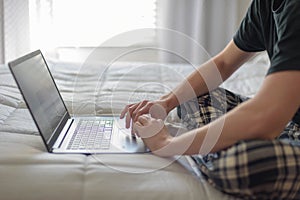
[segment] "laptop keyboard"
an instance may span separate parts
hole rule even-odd
[[[67,149],[71,150],[96,149],[108,149],[110,148],[110,144],[112,132],[113,124],[113,120],[101,119],[99,120],[80,120],[78,126],[77,126],[73,136],[72,137],[68,146]]]

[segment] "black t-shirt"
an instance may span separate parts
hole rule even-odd
[[[271,62],[267,75],[280,71],[291,70],[300,70],[300,0],[254,0],[249,8],[247,13],[233,39],[235,44],[242,50],[249,52],[267,51]],[[292,120],[297,123],[300,124],[300,107]],[[300,92],[299,90],[294,92]]]

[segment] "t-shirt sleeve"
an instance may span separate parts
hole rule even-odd
[[[254,0],[248,9],[246,15],[242,21],[240,26],[233,38],[234,43],[242,50],[248,52],[256,52],[265,50],[265,48],[263,40],[263,35],[260,20],[260,3],[258,0]]]
[[[277,24],[278,28],[278,40],[274,46],[273,53],[272,57],[270,58],[271,62],[271,66],[268,72],[268,74],[280,71],[291,70],[300,70],[300,11],[300,0],[289,0],[284,10],[280,13],[274,13],[274,19]]]

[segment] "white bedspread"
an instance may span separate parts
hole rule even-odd
[[[161,158],[148,154],[121,155],[117,154],[111,155],[56,155],[47,153],[35,126],[7,67],[1,65],[0,70],[0,187],[1,199],[70,199],[74,200],[79,199],[83,200],[98,199],[168,199],[172,200],[181,199],[231,199],[230,197],[213,188],[200,177],[196,177],[182,157],[180,163],[169,158]],[[143,99],[154,99],[165,93],[178,84],[188,74],[192,71],[192,67],[183,65],[160,66],[152,63],[115,63],[108,68],[100,64],[84,66],[75,63],[49,62],[52,73],[70,112],[74,115],[99,114],[113,113],[117,115],[126,104]],[[256,59],[245,67],[246,73],[241,72],[225,83],[224,87],[249,96],[253,95],[257,90],[265,73],[267,62]],[[171,115],[168,119],[169,124],[176,120],[175,115]]]

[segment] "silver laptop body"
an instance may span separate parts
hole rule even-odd
[[[117,117],[111,116],[97,116],[71,117],[60,94],[43,55],[39,49],[13,61],[8,63],[9,67],[18,86],[48,151],[52,153],[80,153],[87,154],[110,153],[143,153],[148,151],[141,139],[133,137],[122,125],[122,121]]]

